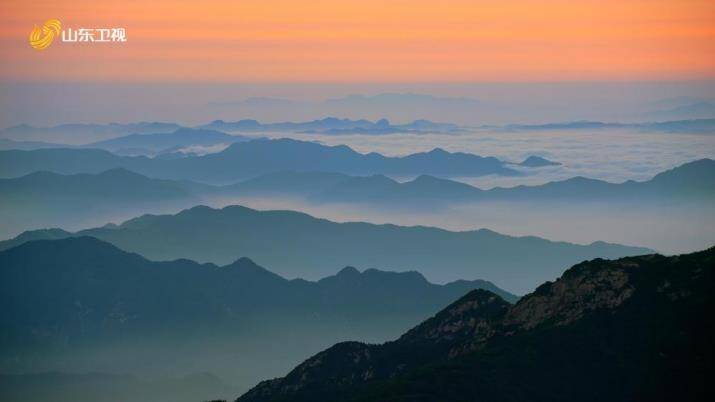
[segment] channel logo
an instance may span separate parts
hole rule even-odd
[[[35,25],[29,36],[29,42],[32,47],[37,50],[43,50],[50,46],[54,40],[56,36],[59,36],[61,32],[61,22],[56,19],[50,19],[45,22],[41,29],[39,26]]]

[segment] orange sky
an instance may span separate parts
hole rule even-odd
[[[128,82],[301,82],[520,81],[715,79],[715,0],[485,1],[366,0],[298,1],[241,0],[225,1],[121,1],[1,0],[0,5],[0,43],[2,47],[1,82],[63,81]],[[27,40],[31,28],[55,17],[66,27],[126,27],[129,41],[124,45],[108,44],[79,45],[56,42],[43,52],[31,49]]]

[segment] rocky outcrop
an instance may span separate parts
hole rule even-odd
[[[485,290],[472,291],[395,341],[380,345],[370,345],[354,342],[341,343],[308,359],[285,377],[264,382],[239,398],[239,402],[253,401],[364,400],[447,401],[476,400],[644,400],[679,395],[698,395],[706,382],[705,369],[713,364],[712,347],[706,347],[715,332],[711,319],[702,315],[713,307],[715,247],[699,253],[672,257],[653,255],[625,258],[613,261],[598,259],[573,266],[556,281],[545,283],[513,306]],[[613,375],[629,379],[615,386],[608,383]]]

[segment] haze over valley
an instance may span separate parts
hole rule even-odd
[[[269,2],[253,0],[52,2],[0,1],[0,239],[0,402],[570,402],[713,401],[715,224],[715,39],[713,2],[693,0],[553,2],[314,0]]]

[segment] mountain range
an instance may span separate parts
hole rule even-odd
[[[384,119],[373,121],[362,119],[356,120],[328,117],[323,119],[304,122],[261,123],[255,120],[246,119],[233,122],[228,122],[221,120],[216,120],[198,128],[235,132],[289,132],[336,135],[345,134],[362,134],[371,135],[405,133],[449,133],[458,132],[462,130],[459,126],[449,123],[440,123],[422,119],[408,123],[395,125]]]
[[[214,186],[183,180],[154,179],[123,169],[112,169],[96,174],[63,175],[47,172],[38,172],[12,179],[0,179],[0,216],[5,224],[0,230],[0,236],[10,237],[26,230],[48,227],[61,227],[72,230],[100,225],[107,222],[129,219],[143,213],[161,213],[174,212],[204,203],[213,204],[215,200],[231,200],[240,203],[243,198],[260,199],[297,199],[315,206],[332,203],[358,205],[386,211],[399,210],[433,211],[461,204],[488,202],[548,203],[553,202],[606,203],[611,206],[636,203],[652,205],[685,201],[711,203],[715,195],[715,161],[704,159],[684,164],[659,174],[644,182],[613,183],[580,177],[540,185],[482,190],[460,182],[423,175],[407,182],[400,182],[382,175],[362,177],[336,173],[287,171],[267,174],[230,185]]]
[[[485,103],[479,100],[463,97],[436,96],[418,93],[400,93],[393,92],[370,95],[352,94],[315,101],[299,100],[265,97],[254,97],[234,101],[212,102],[208,104],[209,110],[219,113],[240,110],[243,115],[268,117],[277,115],[290,116],[294,119],[309,118],[318,115],[327,115],[349,117],[357,119],[362,118],[378,119],[386,117],[401,121],[413,121],[419,119],[455,119],[460,122],[474,122],[473,113],[503,112],[503,108]]]
[[[648,132],[683,133],[708,134],[715,133],[715,118],[700,119],[676,120],[654,122],[630,123],[624,123],[593,121],[582,121],[519,125],[507,125],[498,128],[509,131],[549,131],[562,130],[627,129]]]
[[[557,281],[544,283],[513,306],[489,291],[474,290],[394,341],[379,345],[351,342],[340,343],[317,354],[296,367],[284,377],[262,382],[236,402],[373,401],[626,401],[710,400],[715,395],[709,382],[714,354],[712,343],[715,327],[709,316],[714,306],[715,248],[696,253],[670,257],[651,255],[608,261],[600,259],[581,263],[566,271]]]
[[[156,179],[151,179],[124,169],[112,169],[96,174],[83,174],[65,175],[43,171],[36,172],[14,179],[0,179],[0,192],[4,201],[54,203],[64,198],[76,203],[85,200],[89,203],[95,203],[163,201],[179,198],[192,198],[192,194],[186,189],[182,188],[182,183],[176,181]]]
[[[515,131],[539,131],[621,129],[650,132],[711,134],[715,132],[715,121],[712,114],[713,106],[712,102],[698,102],[681,106],[669,111],[661,111],[644,117],[654,120],[631,123],[594,121],[590,120],[549,122],[536,124],[485,125],[469,127],[451,123],[435,122],[424,118],[414,119],[408,123],[394,124],[384,118],[372,120],[329,117],[314,120],[294,122],[290,121],[265,123],[252,119],[245,119],[234,121],[217,120],[192,127],[184,126],[177,123],[151,122],[95,124],[72,123],[48,127],[36,127],[25,124],[0,129],[0,140],[12,140],[28,144],[16,144],[26,150],[34,142],[38,148],[43,148],[43,143],[50,143],[83,146],[121,137],[172,133],[178,130],[203,130],[250,133],[286,132],[295,133],[337,135],[357,134],[368,135],[403,134],[424,134],[431,133],[454,134],[472,130]],[[480,102],[458,98],[445,98],[423,97],[417,96],[407,97],[419,103],[425,101],[443,103],[442,110],[449,105],[460,105],[466,108],[472,108]],[[355,96],[333,101],[337,103],[346,101],[360,103],[365,97]],[[382,99],[389,103],[390,94],[383,94]],[[0,144],[4,148],[9,148],[12,143]],[[407,113],[413,116],[414,110]]]
[[[95,173],[114,168],[124,168],[155,178],[196,180],[211,183],[226,183],[283,170],[306,171],[327,171],[347,174],[362,175],[376,174],[405,175],[429,174],[440,176],[478,176],[491,174],[504,175],[516,175],[520,174],[496,158],[458,152],[452,153],[437,148],[429,152],[416,153],[401,157],[388,157],[377,153],[361,154],[346,146],[327,146],[316,143],[289,139],[266,140],[259,139],[250,141],[233,143],[223,151],[206,155],[173,159],[118,156],[107,151],[92,149],[42,149],[30,151],[7,150],[0,152],[0,178],[16,177],[42,170],[65,174],[86,173]]]
[[[709,199],[715,195],[715,160],[701,159],[672,168],[642,182],[630,181],[615,183],[581,177],[551,182],[541,185],[521,186],[484,190],[456,181],[423,174],[410,181],[400,182],[382,175],[354,176],[331,172],[307,171],[282,171],[266,174],[230,185],[216,186],[187,181],[153,179],[121,168],[112,169],[96,174],[65,175],[42,171],[11,179],[0,179],[0,191],[4,200],[12,199],[25,200],[36,195],[36,201],[42,203],[53,198],[64,197],[80,203],[83,199],[96,202],[96,197],[104,197],[103,202],[133,199],[139,201],[150,201],[155,198],[166,200],[185,198],[199,199],[215,195],[228,196],[296,196],[319,202],[363,203],[407,205],[422,204],[433,206],[437,203],[456,203],[490,201],[583,200],[605,201],[692,198]]]
[[[169,134],[180,130],[211,131],[247,132],[251,133],[270,132],[319,133],[332,135],[343,134],[366,134],[371,135],[405,133],[454,133],[462,131],[461,127],[455,124],[435,122],[424,119],[419,119],[403,124],[392,124],[386,118],[373,121],[364,119],[351,119],[332,117],[300,122],[286,122],[264,123],[251,119],[246,119],[230,122],[219,120],[193,127],[188,127],[175,123],[153,122],[94,124],[73,123],[47,127],[36,127],[25,124],[0,129],[0,138],[8,140],[17,140],[45,141],[77,145],[89,145],[123,137],[129,137],[133,140],[140,140],[139,135]],[[117,146],[108,142],[108,146]]]
[[[169,133],[139,134],[132,134],[88,144],[83,147],[108,150],[114,153],[124,155],[150,155],[180,150],[186,148],[190,149],[200,147],[207,147],[217,145],[227,145],[236,142],[247,141],[254,138],[237,135],[231,135],[215,130],[181,128]]]
[[[70,338],[72,344],[81,344],[95,338],[123,337],[133,333],[148,333],[181,328],[184,332],[198,330],[203,324],[214,328],[257,320],[271,321],[276,317],[317,314],[321,318],[360,323],[375,317],[391,316],[395,322],[407,323],[431,313],[472,289],[488,289],[515,303],[516,296],[482,280],[470,281],[461,280],[442,285],[431,284],[420,274],[413,271],[400,273],[369,269],[362,272],[352,267],[347,267],[332,275],[313,282],[300,279],[288,280],[257,265],[247,257],[240,258],[225,266],[198,263],[188,260],[154,262],[92,237],[83,236],[52,240],[30,241],[0,253],[3,305],[10,307],[2,312],[3,342],[24,345],[40,342],[55,343],[61,338]]]
[[[615,183],[581,177],[552,182],[541,185],[524,185],[508,188],[496,188],[484,190],[459,182],[427,175],[421,175],[411,181],[399,182],[383,175],[376,175],[365,177],[353,177],[331,173],[309,172],[280,172],[262,176],[222,188],[222,192],[235,195],[254,196],[281,195],[299,197],[315,202],[333,202],[367,204],[374,206],[402,208],[413,206],[433,208],[443,205],[492,201],[526,202],[543,201],[644,202],[684,199],[711,201],[715,196],[715,160],[702,159],[681,165],[655,175],[652,179],[642,182],[630,181]]]
[[[140,213],[176,211],[196,205],[201,203],[202,198],[195,189],[200,185],[167,180],[153,179],[122,169],[112,169],[96,174],[61,175],[49,172],[37,172],[13,179],[0,179],[0,220],[4,223],[0,229],[0,236],[10,236],[31,228],[53,227],[57,226],[74,229],[96,226],[120,218],[128,219]]]
[[[316,279],[331,274],[336,266],[385,267],[398,271],[417,270],[433,281],[442,282],[464,279],[487,279],[515,293],[527,292],[539,283],[556,277],[562,267],[593,257],[605,258],[650,253],[649,249],[597,242],[587,245],[551,241],[536,237],[511,237],[485,229],[457,232],[429,227],[414,226],[378,225],[358,222],[338,223],[291,211],[259,211],[239,206],[231,206],[220,209],[198,206],[173,215],[145,215],[122,223],[72,233],[59,230],[41,230],[26,232],[13,239],[0,242],[0,249],[8,249],[29,240],[76,236],[93,236],[128,251],[135,252],[153,260],[169,260],[184,258],[196,261],[229,264],[238,256],[246,256],[284,276]]]
[[[531,155],[517,165],[527,167],[537,167],[558,166],[562,163],[555,162],[539,156]]]
[[[154,262],[92,237],[30,241],[0,253],[0,301],[4,307],[1,313],[0,368],[4,373],[42,370],[122,372],[144,373],[148,363],[157,374],[200,372],[207,367],[220,374],[240,372],[244,379],[237,382],[245,387],[258,380],[257,374],[275,375],[308,356],[307,351],[316,351],[340,339],[359,339],[372,342],[390,339],[472,289],[486,288],[513,302],[518,298],[484,280],[457,281],[443,285],[431,284],[418,272],[392,272],[369,269],[361,272],[350,266],[317,281],[288,280],[257,265],[247,258],[239,258],[227,265],[201,264],[188,260]],[[240,362],[228,362],[226,367],[206,366],[203,362],[220,360],[227,353],[242,353]],[[260,342],[278,342],[268,351],[258,353]],[[171,357],[177,348],[184,350],[184,355]],[[140,356],[125,361],[121,354]],[[176,369],[181,366],[187,364],[185,371]]]
[[[232,111],[239,111],[246,116],[259,116],[263,118],[269,118],[276,115],[289,116],[296,119],[313,117],[320,114],[350,117],[378,118],[383,117],[404,121],[413,120],[417,118],[436,119],[444,119],[466,125],[473,125],[485,122],[492,124],[505,124],[517,118],[526,121],[537,121],[545,118],[552,122],[580,116],[597,116],[601,118],[615,117],[629,121],[656,121],[712,118],[715,114],[715,101],[708,97],[680,96],[634,104],[616,106],[612,103],[610,113],[604,113],[604,104],[599,108],[584,109],[585,103],[578,102],[556,103],[549,106],[539,100],[538,113],[534,111],[535,105],[528,107],[518,106],[519,101],[506,103],[494,99],[451,96],[437,96],[424,93],[403,93],[389,92],[368,95],[354,94],[317,101],[311,101],[264,97],[255,97],[233,101],[211,102],[207,105],[211,112],[226,114]]]

